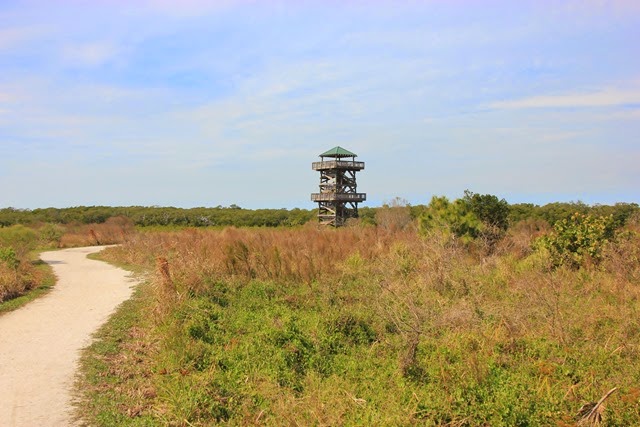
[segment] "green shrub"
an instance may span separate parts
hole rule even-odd
[[[303,389],[303,380],[312,359],[316,351],[313,341],[299,328],[294,317],[285,326],[283,330],[275,334],[274,345],[280,349],[286,368],[281,367],[279,374],[279,381],[281,385],[290,387],[295,391],[300,393]]]
[[[0,261],[4,262],[7,266],[13,269],[17,269],[21,261],[17,258],[16,252],[12,248],[6,247],[0,247]]]
[[[592,264],[599,264],[602,259],[602,253],[606,244],[613,239],[615,230],[613,216],[598,217],[585,214],[575,213],[570,218],[556,222],[552,233],[537,240],[535,246],[548,250],[554,267],[564,265],[575,268]]]
[[[57,247],[59,246],[64,233],[64,230],[62,226],[55,224],[47,224],[39,230],[40,240],[43,244],[52,246]]]
[[[352,314],[343,314],[328,324],[327,329],[330,334],[341,336],[349,345],[369,345],[376,341],[377,339],[376,333],[367,321],[359,318]]]
[[[445,229],[466,243],[479,238],[485,242],[490,251],[503,236],[508,228],[509,205],[505,200],[489,194],[482,195],[466,190],[463,198],[451,202],[445,197],[434,196],[429,204],[419,216],[419,230],[424,234],[434,229]]]
[[[9,227],[0,229],[0,246],[13,248],[18,258],[22,258],[26,256],[29,251],[34,249],[37,245],[37,235],[35,231],[22,225],[16,225]]]

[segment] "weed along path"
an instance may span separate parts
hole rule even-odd
[[[74,425],[72,413],[72,390],[76,368],[81,349],[89,344],[92,334],[108,317],[119,304],[130,297],[133,283],[127,272],[103,262],[87,259],[88,254],[100,251],[103,247],[88,247],[41,253],[41,259],[52,266],[57,277],[57,284],[48,294],[15,311],[0,316],[0,427],[60,426],[65,427]]]

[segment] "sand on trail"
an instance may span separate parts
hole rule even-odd
[[[102,251],[102,247],[75,248],[41,253],[41,259],[51,265],[57,277],[57,283],[50,292],[15,311],[0,315],[0,427],[66,426],[76,425],[72,412],[72,390],[81,349],[90,344],[92,335],[107,319],[117,306],[130,297],[134,283],[127,272],[103,262],[86,259],[87,254]]]

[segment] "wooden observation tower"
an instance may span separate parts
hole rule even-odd
[[[312,163],[312,169],[320,172],[320,193],[311,193],[311,200],[318,203],[319,209],[318,215],[319,221],[322,225],[329,225],[337,227],[344,225],[347,218],[358,218],[358,203],[366,201],[366,193],[357,193],[356,172],[364,169],[366,163],[354,161],[357,155],[340,147],[335,147],[320,155],[321,161]]]

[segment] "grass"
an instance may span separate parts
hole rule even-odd
[[[145,305],[145,283],[136,289],[132,298],[124,302],[94,336],[95,340],[82,354],[80,362],[82,379],[77,388],[82,391],[82,395],[78,396],[76,407],[78,417],[91,420],[90,425],[132,426],[157,425],[149,415],[143,413],[145,399],[153,397],[153,389],[142,390],[139,395],[131,391],[139,390],[142,384],[146,384],[145,379],[151,375],[148,366],[137,354],[142,351],[146,352],[147,341],[139,339],[144,335],[141,331],[146,325],[142,307]],[[87,394],[91,395],[93,399],[85,399]]]
[[[87,255],[88,259],[106,262],[114,266],[131,272],[137,275],[144,275],[146,269],[142,266],[133,264],[126,262],[115,260],[112,258],[104,256],[104,251],[100,251],[98,252],[94,252]]]
[[[124,304],[83,358],[84,372],[81,401],[90,425],[157,425],[180,426],[231,425],[283,425],[572,426],[582,405],[597,401],[615,386],[619,389],[604,402],[602,426],[639,425],[640,385],[640,288],[637,281],[640,264],[628,261],[639,254],[640,241],[636,229],[628,230],[628,239],[606,249],[601,265],[577,270],[563,267],[552,270],[544,253],[530,250],[531,232],[515,228],[489,256],[479,247],[464,245],[440,233],[420,237],[412,228],[391,232],[373,227],[320,230],[309,226],[294,230],[236,229],[163,232],[136,235],[123,245],[103,251],[103,258],[145,268],[152,276],[131,301]]]

